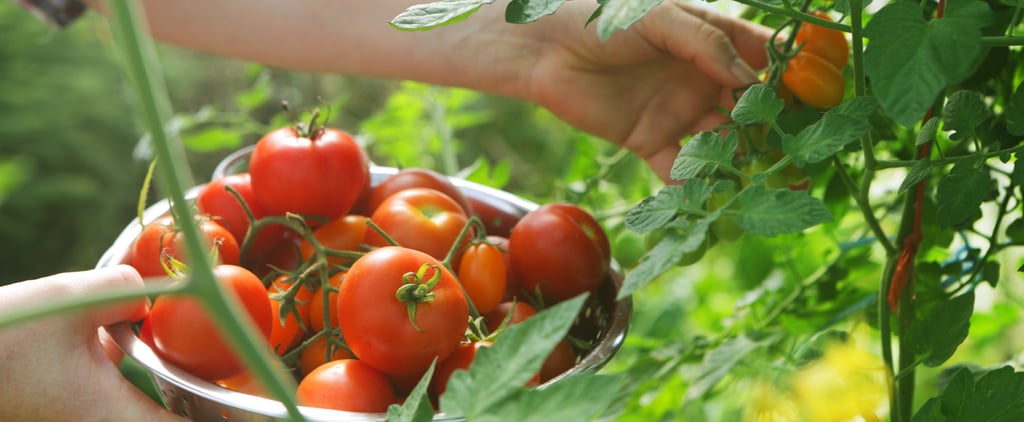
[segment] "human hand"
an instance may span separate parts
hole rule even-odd
[[[591,2],[566,2],[556,14],[524,26],[524,30],[539,31],[536,58],[525,97],[542,105],[573,126],[627,148],[645,160],[662,180],[668,182],[670,169],[680,149],[680,141],[684,136],[713,128],[729,118],[719,108],[732,109],[734,89],[758,82],[752,67],[760,69],[768,66],[766,44],[772,33],[771,29],[678,0],[663,2],[627,30],[618,32],[603,44],[597,37],[594,23],[584,30],[582,25],[596,7]]]
[[[0,387],[0,420],[24,421],[65,420],[86,421],[107,420],[179,421],[183,419],[165,410],[121,376],[114,359],[120,360],[120,352],[100,327],[118,322],[140,320],[148,311],[146,300],[141,299],[70,313],[54,315],[16,325],[0,328],[0,372],[4,377]],[[61,274],[0,287],[0,310],[9,311],[40,305],[57,297],[66,297],[111,288],[142,288],[144,282],[135,270],[127,265],[94,270]]]

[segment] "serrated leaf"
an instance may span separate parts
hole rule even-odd
[[[388,22],[394,28],[407,31],[427,30],[461,21],[479,10],[481,6],[491,3],[495,0],[447,0],[423,4],[413,5]]]
[[[712,189],[703,179],[692,179],[681,185],[671,185],[665,187],[652,197],[647,197],[625,215],[625,223],[628,228],[639,233],[643,233],[658,229],[664,226],[682,212],[698,212],[702,210],[705,202],[710,195]]]
[[[914,345],[914,354],[924,358],[923,364],[934,367],[942,364],[952,356],[958,347],[967,337],[974,306],[974,295],[972,291],[961,295],[941,302],[930,308],[928,312],[917,316],[911,324],[908,333],[910,344]]]
[[[676,230],[668,231],[658,244],[644,255],[638,265],[626,275],[618,295],[619,299],[626,298],[634,292],[652,282],[659,276],[674,266],[680,256],[696,250],[704,243],[710,223],[710,220],[698,220],[697,222],[685,225]]]
[[[922,125],[921,129],[918,134],[915,142],[915,146],[919,146],[927,142],[934,140],[939,124],[939,119],[932,117]]]
[[[925,422],[938,420],[946,422],[971,422],[975,421],[998,422],[1012,422],[1024,420],[1024,373],[1015,371],[1011,366],[1004,366],[988,371],[979,377],[966,368],[959,369],[946,386],[941,396],[929,400],[913,417],[913,422]]]
[[[787,189],[767,189],[759,185],[752,185],[740,192],[737,199],[741,205],[735,216],[737,224],[750,233],[770,237],[785,233],[797,232],[819,224],[832,221],[832,216],[820,200],[803,192],[791,191]]]
[[[587,295],[581,295],[552,306],[518,324],[508,326],[491,347],[480,349],[468,371],[457,371],[451,375],[446,391],[440,399],[441,410],[450,416],[461,416],[468,420],[476,420],[477,416],[488,414],[489,409],[518,393],[540,367],[558,342],[562,340],[579,313]]]
[[[762,84],[754,85],[747,89],[739,99],[731,114],[731,118],[738,123],[746,125],[751,124],[772,122],[784,108],[785,104],[783,100],[779,98],[772,89]]]
[[[629,28],[634,23],[644,16],[655,6],[661,3],[663,0],[607,0],[601,7],[601,12],[598,18],[598,27],[597,29],[600,40],[607,41],[615,32]]]
[[[943,125],[946,130],[956,131],[949,138],[955,140],[962,140],[976,137],[975,130],[989,117],[989,112],[980,94],[973,91],[960,90],[950,96],[943,111]]]
[[[920,120],[937,96],[945,87],[960,82],[969,75],[973,64],[981,53],[981,29],[987,27],[993,19],[992,11],[985,2],[973,0],[949,0],[942,19],[925,20],[918,2],[891,2],[876,13],[865,28],[864,33],[870,40],[864,53],[865,71],[872,84],[873,92],[878,98],[882,109],[898,123],[910,127]]]
[[[907,175],[901,184],[898,190],[901,194],[920,182],[930,175],[931,169],[932,167],[930,159],[923,159],[917,161],[908,171]]]
[[[992,184],[989,173],[982,168],[976,168],[973,161],[965,160],[957,163],[946,176],[939,181],[936,192],[937,212],[937,222],[941,228],[951,228],[971,221],[979,215],[981,205],[991,192]]]
[[[793,163],[799,167],[803,167],[807,164],[821,161],[830,157],[841,150],[849,143],[855,141],[868,134],[872,128],[869,119],[878,107],[873,97],[856,97],[826,112],[821,119],[800,131],[795,137],[785,137],[782,141],[782,147],[784,152],[792,157]]]
[[[507,6],[505,12],[505,20],[510,23],[523,24],[532,22],[543,17],[554,13],[566,0],[513,0]]]
[[[749,354],[774,342],[771,338],[755,341],[744,334],[727,340],[715,348],[706,353],[700,365],[698,375],[687,390],[685,398],[686,401],[697,399],[703,396],[713,388],[739,363]]]
[[[585,375],[565,378],[545,388],[523,391],[512,400],[504,402],[477,418],[478,421],[538,421],[542,420],[559,421],[585,421],[592,420],[601,414],[612,403],[623,383],[621,376],[613,375]]]
[[[1016,87],[1016,89],[1007,102],[1005,114],[1007,129],[1010,133],[1016,136],[1024,136],[1024,81]]]
[[[434,414],[433,406],[427,394],[428,388],[437,363],[436,358],[414,388],[409,393],[401,405],[395,404],[390,405],[387,410],[387,420],[390,422],[408,422],[427,421],[431,420]]]
[[[697,134],[683,145],[674,162],[669,176],[675,180],[684,180],[693,178],[705,173],[715,172],[719,166],[731,164],[735,149],[738,142],[738,133],[734,131],[730,132],[724,139],[716,132],[705,131]]]

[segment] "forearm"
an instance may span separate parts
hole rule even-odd
[[[504,4],[485,5],[474,15],[463,22],[427,31],[405,32],[389,26],[388,21],[419,0],[381,0],[371,1],[305,0],[299,1],[259,0],[151,1],[144,2],[152,34],[158,40],[211,53],[300,71],[323,72],[391,79],[408,79],[443,85],[464,87],[507,96],[523,97],[531,63],[540,47],[526,31],[543,30],[529,25],[515,25],[504,23]],[[102,0],[88,0],[93,6],[103,11]]]

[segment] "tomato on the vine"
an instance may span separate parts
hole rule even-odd
[[[472,207],[460,189],[445,175],[425,168],[405,168],[385,178],[371,190],[363,210],[364,214],[371,215],[382,202],[392,195],[400,191],[411,188],[430,188],[441,192],[457,202],[467,215],[471,215]]]
[[[430,188],[410,188],[398,192],[390,196],[381,203],[369,219],[391,237],[398,245],[424,252],[440,260],[445,258],[468,221],[468,216],[457,202],[441,192]],[[389,246],[388,241],[374,229],[368,227],[364,241],[371,246]]]
[[[213,381],[229,378],[242,372],[245,368],[225,337],[199,299],[188,295],[165,294],[160,296],[154,301],[149,316],[153,340],[159,355],[186,371],[206,380]],[[215,278],[229,294],[233,294],[242,306],[245,314],[265,340],[269,337],[273,315],[267,293],[262,281],[247,269],[233,265],[219,265],[212,268]]]
[[[313,236],[322,246],[339,251],[357,251],[360,244],[364,242],[367,230],[367,217],[361,215],[349,214],[328,222],[314,230]],[[311,243],[304,238],[299,248],[302,261],[308,260],[314,255],[315,251]],[[354,259],[338,256],[327,256],[327,262],[328,266],[341,266],[350,264]]]
[[[277,354],[282,356],[292,348],[300,343],[307,335],[310,328],[310,314],[311,300],[316,292],[304,285],[295,287],[296,279],[288,275],[281,275],[276,278],[267,289],[272,311],[273,318],[269,340],[270,346]],[[293,310],[281,315],[281,309],[282,299],[292,288],[296,289],[293,294]]]
[[[385,412],[391,404],[399,401],[390,382],[384,374],[359,360],[353,359],[342,359],[325,363],[305,376],[299,384],[296,393],[296,400],[300,405],[354,412],[365,412],[376,413]]]
[[[845,82],[841,73],[833,64],[821,57],[804,51],[801,51],[787,61],[786,69],[782,75],[782,80],[786,87],[803,103],[819,109],[829,109],[839,104],[842,100],[845,93]]]
[[[351,359],[355,357],[349,350],[333,342],[339,338],[329,341],[327,335],[318,337],[307,345],[302,350],[299,357],[298,370],[300,377],[304,377],[320,366],[331,361],[345,359]]]
[[[836,69],[841,70],[847,66],[850,51],[848,42],[845,35],[842,31],[824,27],[811,23],[803,22],[795,36],[796,45],[801,46],[801,51],[821,57],[833,65]],[[822,11],[814,11],[812,15],[825,20],[832,21],[828,14]]]
[[[498,247],[489,243],[478,243],[470,246],[463,252],[458,269],[458,277],[469,298],[479,313],[483,314],[491,311],[500,303],[504,295],[507,283],[505,258]]]
[[[171,258],[188,266],[188,261],[184,236],[175,226],[174,218],[166,215],[146,225],[130,247],[126,261],[144,277],[162,276],[167,274],[165,267],[172,268]],[[225,227],[206,216],[197,216],[196,223],[201,236],[208,246],[215,248],[218,263],[235,265],[239,264],[239,246],[235,238]]]
[[[509,241],[509,249],[516,276],[524,289],[530,292],[540,291],[545,297],[556,302],[568,299],[582,293],[595,291],[607,277],[610,267],[611,254],[609,241],[602,227],[589,213],[576,205],[561,203],[553,203],[543,205],[525,215],[513,228]]]
[[[443,360],[460,344],[468,327],[469,312],[468,305],[456,278],[436,259],[425,253],[407,248],[390,246],[373,250],[356,261],[351,267],[339,290],[337,298],[338,323],[352,352],[361,360],[383,372],[395,375],[409,375],[425,371],[434,359]]]
[[[318,127],[312,128],[310,133],[299,133],[295,128],[287,127],[271,131],[258,141],[250,157],[249,168],[253,192],[257,201],[266,212],[273,215],[282,215],[289,212],[328,219],[335,219],[349,212],[361,195],[369,177],[369,161],[365,152],[348,133],[337,129]]]
[[[211,181],[200,190],[195,200],[196,207],[200,213],[210,215],[219,223],[229,230],[241,247],[250,226],[250,222],[239,200],[243,201],[256,220],[268,215],[256,201],[253,193],[249,172],[227,175]],[[259,258],[266,256],[271,250],[280,237],[284,227],[272,224],[264,226],[255,235],[247,252],[248,256]],[[228,190],[229,188],[237,192],[238,198]]]
[[[310,321],[313,333],[318,332],[322,330],[326,327],[332,327],[337,325],[337,310],[336,291],[342,283],[347,274],[344,270],[331,275],[328,279],[328,286],[321,286],[310,299],[309,305]],[[326,316],[324,310],[327,309]]]

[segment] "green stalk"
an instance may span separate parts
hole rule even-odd
[[[185,293],[194,295],[200,300],[243,361],[274,396],[280,399],[293,419],[305,420],[294,399],[294,390],[270,363],[269,351],[257,341],[256,331],[250,322],[241,318],[241,307],[233,296],[227,295],[214,278],[210,258],[202,242],[188,202],[184,196],[185,188],[195,185],[188,170],[184,147],[175,139],[170,139],[163,124],[171,117],[171,108],[152,42],[142,27],[143,15],[138,1],[115,0],[110,2],[113,30],[122,53],[126,70],[138,96],[140,109],[158,156],[162,157],[158,182],[170,199],[172,211],[185,239],[191,270],[191,279],[184,288]]]

